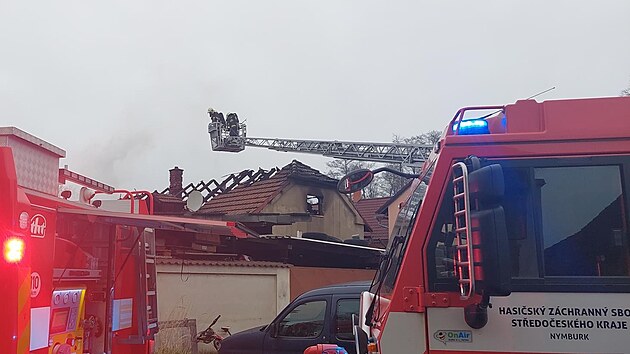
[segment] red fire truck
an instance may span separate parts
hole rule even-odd
[[[121,191],[63,168],[59,170],[59,159],[66,156],[63,150],[16,128],[0,128],[0,241],[3,252],[0,264],[0,291],[2,302],[0,309],[0,353],[40,353],[63,354],[112,353],[117,354],[150,353],[158,327],[155,255],[155,234],[159,232],[200,233],[238,237],[248,236],[234,223],[167,216],[153,215],[152,193]],[[71,182],[83,186],[75,199],[69,189],[60,193],[60,185]],[[108,195],[123,195],[118,201],[100,197]]]
[[[537,101],[525,100],[504,106],[469,107],[460,109],[447,127],[432,154],[413,183],[409,199],[401,206],[385,259],[369,292],[362,295],[362,318],[356,328],[360,352],[379,353],[630,353],[630,127],[630,97]],[[339,190],[350,194],[369,183],[375,171],[364,170],[349,174],[340,183]],[[418,186],[427,182],[426,193]]]

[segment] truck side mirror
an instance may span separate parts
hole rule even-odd
[[[508,296],[511,292],[511,271],[509,243],[504,210],[502,205],[505,189],[504,177],[501,165],[494,164],[482,167],[474,166],[475,170],[469,173],[466,184],[468,193],[470,225],[469,238],[466,242],[467,246],[472,248],[472,267],[474,292],[482,296],[481,302],[466,306],[464,310],[464,317],[466,322],[470,327],[478,329],[484,327],[488,320],[487,309],[490,305],[490,296]]]
[[[372,181],[377,173],[384,172],[388,172],[404,178],[418,178],[420,175],[407,173],[400,171],[398,171],[388,167],[381,167],[374,170],[364,169],[360,169],[350,172],[340,179],[337,185],[337,190],[342,194],[351,194],[361,190],[369,185]]]
[[[473,244],[477,244],[475,251],[475,279],[476,283],[475,291],[479,294],[490,296],[508,296],[511,292],[511,274],[509,245],[503,207],[499,206],[494,208],[481,210],[471,213],[471,219],[473,240]]]
[[[499,205],[504,196],[505,188],[504,177],[501,165],[497,164],[482,167],[469,173],[468,180],[468,189],[470,197],[475,200],[482,206]]]
[[[504,178],[501,165],[494,164],[477,169],[469,174],[468,187],[470,197],[475,206],[471,212],[472,240],[475,250],[475,278],[476,282],[475,291],[479,294],[490,296],[508,296],[511,292],[511,272],[509,243],[504,210],[501,204],[504,194]]]
[[[338,191],[343,194],[351,194],[361,190],[371,183],[374,177],[373,171],[366,169],[359,169],[349,173],[339,180],[337,187]]]

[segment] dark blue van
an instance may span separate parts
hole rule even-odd
[[[351,354],[355,354],[355,348],[352,323],[352,315],[359,315],[359,308],[360,294],[369,288],[369,282],[356,282],[352,283],[333,285],[309,291],[299,296],[293,301],[268,325],[247,330],[235,334],[223,339],[219,354],[302,354],[306,348],[313,345],[327,343],[336,344],[344,348]]]

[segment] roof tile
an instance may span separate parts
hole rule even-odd
[[[387,240],[389,232],[387,227],[382,227],[376,218],[377,212],[380,208],[390,200],[390,197],[384,197],[380,198],[362,199],[354,203],[356,208],[372,230],[371,232],[366,232],[366,236],[376,240]]]

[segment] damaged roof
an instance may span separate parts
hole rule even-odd
[[[186,200],[191,193],[191,192],[196,191],[202,193],[204,202],[205,202],[220,194],[228,192],[239,186],[245,185],[249,185],[258,181],[267,179],[275,174],[280,168],[275,167],[267,171],[261,168],[257,170],[248,169],[235,173],[231,174],[220,182],[214,179],[207,182],[201,181],[197,184],[191,183],[182,188],[182,196],[181,200]],[[167,188],[158,194],[163,195],[170,195],[170,188]]]
[[[264,179],[259,180],[247,185],[240,185],[228,192],[215,196],[203,205],[197,214],[206,215],[230,215],[258,213],[267,205],[292,181],[298,181],[327,186],[335,188],[338,181],[325,175],[313,168],[294,159],[291,163]]]

